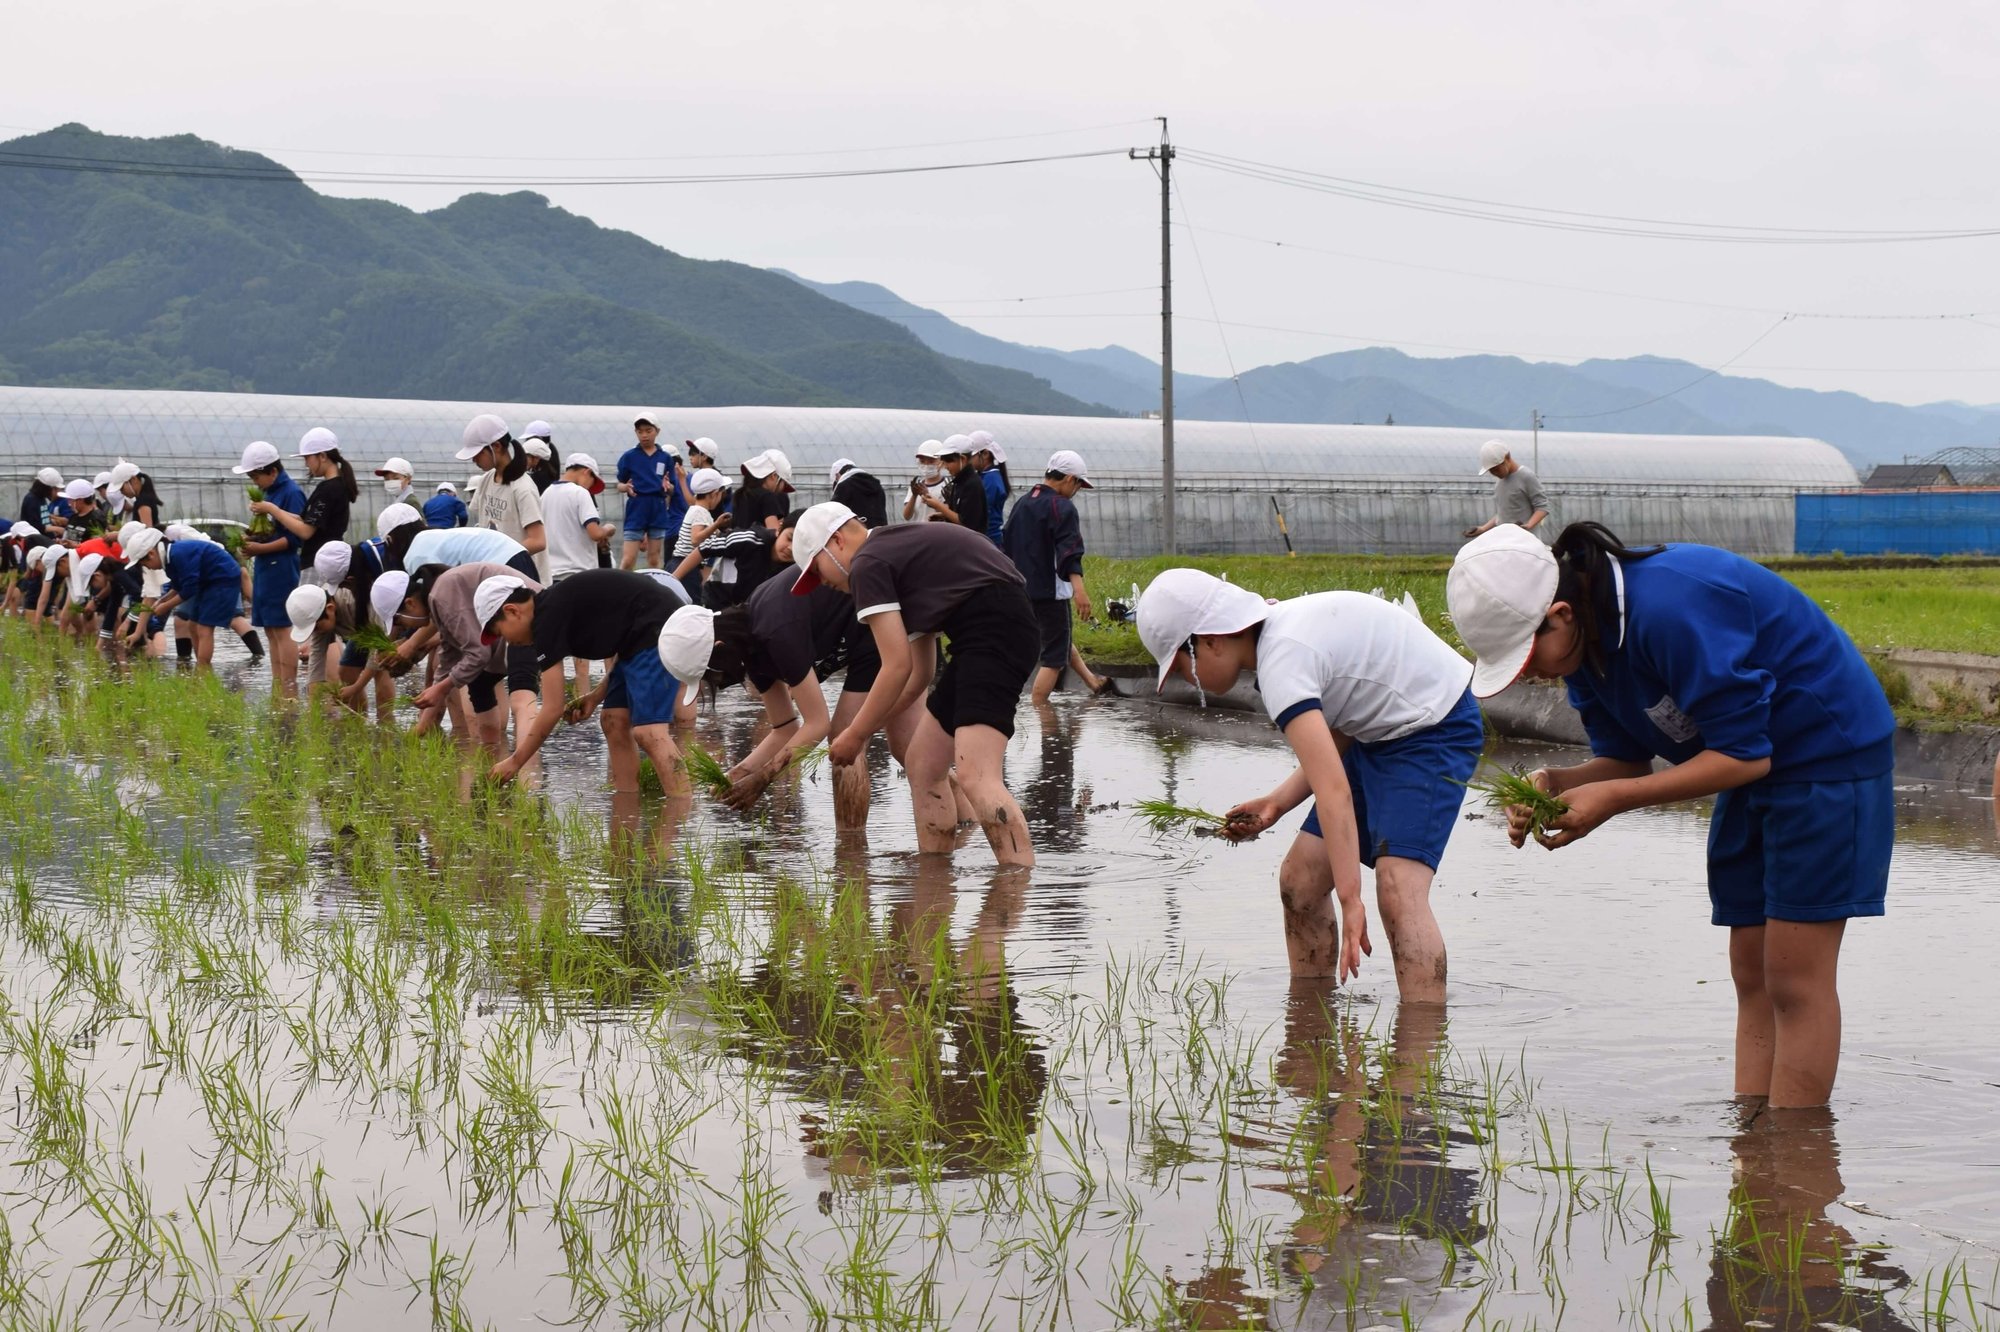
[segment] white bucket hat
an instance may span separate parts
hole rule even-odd
[[[1148,585],[1138,601],[1137,618],[1141,641],[1160,664],[1155,691],[1163,688],[1176,656],[1193,636],[1234,634],[1266,620],[1272,603],[1246,589],[1199,570],[1178,568],[1164,571]]]
[[[671,676],[684,685],[693,686],[699,683],[707,671],[714,645],[713,623],[716,613],[704,607],[686,606],[675,611],[664,624],[658,639],[658,651],[662,664]]]
[[[1533,534],[1514,524],[1501,524],[1472,540],[1459,550],[1447,579],[1448,610],[1461,639],[1476,655],[1471,687],[1476,697],[1489,697],[1504,690],[1520,677],[1533,650],[1535,636],[1555,598],[1560,573],[1555,554]]]

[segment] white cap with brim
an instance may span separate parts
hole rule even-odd
[[[474,591],[473,608],[475,618],[486,632],[482,641],[491,638],[490,624],[501,608],[516,591],[525,590],[527,585],[520,577],[497,575],[484,579]]]
[[[1481,699],[1502,692],[1519,678],[1531,654],[1537,632],[1555,598],[1560,573],[1555,555],[1532,533],[1514,524],[1501,524],[1472,540],[1459,550],[1447,579],[1447,607],[1460,638],[1477,657],[1470,689]]]
[[[834,461],[829,470],[830,485],[837,486],[845,472],[857,466],[852,459],[843,457]]]
[[[1008,460],[1005,450],[988,431],[982,429],[970,432],[967,438],[972,452],[976,453],[982,451],[989,452],[996,464],[1005,464]]]
[[[680,683],[690,686],[700,683],[708,668],[714,645],[713,623],[716,613],[704,607],[686,606],[675,611],[664,624],[658,639],[658,651],[662,665]]]
[[[1505,461],[1509,454],[1508,448],[1501,440],[1493,439],[1482,444],[1479,454],[1479,475],[1485,475]]]
[[[441,481],[436,487],[434,493],[456,495],[459,488],[454,483],[447,481]]]
[[[770,449],[753,457],[743,464],[743,470],[752,477],[762,481],[775,473],[788,492],[795,489],[792,482],[792,468],[787,456],[780,450]]]
[[[353,547],[345,541],[332,540],[325,543],[316,553],[312,564],[325,586],[338,586],[347,576],[352,564]]]
[[[690,452],[698,452],[707,457],[713,462],[718,456],[718,447],[712,438],[700,437],[688,442],[687,446]]]
[[[240,463],[232,471],[238,475],[245,475],[268,468],[280,463],[280,455],[276,447],[266,441],[254,441],[245,447]]]
[[[101,553],[94,552],[72,561],[70,576],[71,600],[76,601],[84,600],[88,595],[90,577],[102,562],[104,557]]]
[[[964,434],[954,434],[945,438],[940,445],[940,457],[960,456],[966,456],[974,451],[968,436]]]
[[[460,447],[455,456],[459,461],[468,461],[476,457],[488,446],[508,436],[507,427],[503,419],[494,414],[481,414],[473,418],[463,430]]]
[[[605,488],[601,471],[593,456],[583,452],[573,452],[564,459],[564,468],[583,468],[591,473],[594,484],[588,488],[592,494],[600,493]]]
[[[409,577],[405,571],[391,570],[380,575],[371,587],[369,597],[371,610],[378,624],[386,631],[393,630],[394,617],[400,609],[407,596]]]
[[[136,566],[155,550],[165,538],[159,530],[148,527],[137,533],[128,541],[120,541],[125,560],[128,565]]]
[[[530,437],[523,440],[522,445],[523,450],[531,456],[546,460],[552,459],[553,453],[551,444],[547,440]]]
[[[816,556],[824,550],[835,533],[848,522],[858,521],[858,516],[846,505],[832,500],[809,507],[802,515],[793,533],[793,559],[800,569],[792,588],[793,595],[806,595],[820,585],[820,578],[815,568]]]
[[[9,529],[8,536],[12,538],[23,538],[38,535],[38,531],[33,525],[24,521],[16,520]]]
[[[69,553],[69,549],[65,546],[57,544],[46,547],[43,552],[41,557],[45,572],[45,576],[53,573],[56,567]]]
[[[718,471],[712,468],[701,468],[694,471],[688,478],[688,487],[691,494],[697,496],[705,495],[726,489],[728,480]]]
[[[166,540],[170,542],[187,541],[212,541],[213,539],[199,529],[189,524],[181,522],[167,523],[164,531]]]
[[[664,413],[649,410],[636,415],[633,421],[634,428],[641,425],[651,425],[657,429],[661,427],[664,420]]]
[[[110,486],[120,488],[142,473],[139,465],[121,459],[111,470],[109,474]]]
[[[1176,656],[1193,636],[1234,634],[1266,620],[1271,604],[1263,597],[1213,575],[1195,569],[1179,568],[1163,571],[1143,590],[1137,610],[1138,629],[1143,644],[1159,663],[1156,691],[1163,688]]]
[[[291,591],[285,599],[285,610],[291,625],[290,634],[293,643],[304,643],[312,637],[329,600],[326,589],[318,585],[304,584]]]
[[[1080,454],[1070,450],[1061,450],[1051,454],[1044,472],[1075,478],[1085,488],[1094,488],[1088,477],[1085,463]]]
[[[406,503],[400,503],[386,506],[377,517],[377,534],[385,539],[402,527],[412,523],[420,523],[424,521],[422,513],[413,505]]]
[[[414,477],[414,469],[408,460],[400,457],[391,457],[379,468],[374,470],[377,476],[400,475],[406,477]]]
[[[77,478],[69,482],[64,488],[62,493],[64,498],[73,501],[95,499],[95,488],[91,481],[83,478]]]
[[[523,430],[523,439],[537,438],[545,440],[552,439],[553,430],[550,424],[543,420],[533,420]]]
[[[927,439],[916,448],[915,455],[917,459],[925,461],[938,461],[944,456],[944,446],[942,442],[936,439]]]
[[[132,538],[145,529],[147,525],[135,520],[127,522],[121,526],[117,534],[117,544],[122,548],[128,546]]]
[[[97,474],[92,483],[94,489],[107,489],[112,483],[112,473],[108,470]]]
[[[315,427],[310,429],[301,437],[296,456],[305,457],[320,453],[335,451],[339,448],[338,438],[333,431],[324,427]]]
[[[64,479],[59,471],[51,467],[45,467],[38,470],[36,474],[36,481],[55,490],[60,490],[64,485]]]

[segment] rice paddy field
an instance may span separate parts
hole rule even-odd
[[[1703,810],[1626,815],[1567,852],[1515,851],[1472,793],[1434,894],[1454,958],[1450,1004],[1398,1008],[1384,942],[1348,988],[1288,981],[1274,876],[1298,814],[1246,847],[1148,824],[1140,802],[1222,811],[1287,770],[1280,741],[1255,721],[1068,697],[1022,712],[1008,767],[1042,856],[1033,873],[996,873],[976,831],[952,863],[916,856],[907,795],[885,752],[871,756],[877,811],[867,834],[836,835],[824,771],[788,778],[751,817],[694,802],[603,793],[601,737],[572,727],[550,744],[539,789],[488,789],[446,736],[421,740],[268,707],[256,673],[226,659],[214,675],[111,668],[0,624],[0,1080],[0,1326],[12,1328],[1053,1328],[1926,1329],[2000,1327],[2000,1061],[1991,804],[1971,791],[1906,790],[1888,915],[1848,931],[1846,1056],[1831,1112],[1749,1115],[1728,1097],[1733,995],[1702,890]],[[724,758],[741,753],[757,722],[742,699],[702,716],[692,738]]]

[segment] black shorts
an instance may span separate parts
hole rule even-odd
[[[993,584],[976,591],[951,612],[940,632],[950,642],[947,658],[929,698],[928,709],[948,734],[963,726],[987,725],[1012,738],[1016,705],[1036,665],[1035,616],[1020,585]]]
[[[1071,603],[1066,600],[1036,601],[1031,602],[1039,632],[1039,666],[1060,671],[1067,665],[1072,639]]]
[[[871,691],[880,672],[881,660],[872,632],[867,625],[857,623],[840,648],[815,663],[815,673],[823,681],[831,679],[836,673],[845,672],[842,682],[843,694],[865,695]]]
[[[540,586],[542,582],[542,577],[531,554],[521,550],[506,561],[508,567]]]
[[[539,675],[535,650],[528,646],[516,646],[509,644],[506,653],[507,670],[503,673],[480,673],[467,688],[473,710],[479,714],[489,711],[498,704],[498,685],[504,681],[510,694],[521,691],[539,693]]]

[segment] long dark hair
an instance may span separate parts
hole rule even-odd
[[[539,491],[544,492],[553,484],[561,480],[561,473],[553,458],[544,459],[530,455],[530,464],[528,471]]]
[[[493,447],[505,450],[509,460],[499,472],[499,479],[502,484],[510,484],[526,474],[531,458],[512,435],[503,435],[500,439],[494,442]]]
[[[151,508],[151,518],[142,518],[149,526],[163,530],[162,513],[163,505],[150,474],[141,471],[134,478],[140,482],[140,492],[130,500],[131,512],[137,517],[143,509]]]
[[[403,570],[403,563],[410,545],[416,536],[426,529],[427,524],[420,519],[402,525],[393,530],[386,539],[385,548],[390,558],[389,567],[399,570]]]
[[[1003,462],[998,462],[996,467],[1003,481],[1003,491],[1011,492],[1011,480],[1007,464]]]
[[[31,482],[29,494],[38,500],[45,502],[54,499],[57,489],[37,479]]]
[[[423,566],[410,575],[406,588],[406,599],[414,596],[425,609],[427,614],[429,610],[431,592],[436,580],[448,571],[450,567],[440,563],[433,563]]]
[[[1605,674],[1605,650],[1602,638],[1602,625],[1614,622],[1618,615],[1618,581],[1612,571],[1612,561],[1635,562],[1663,552],[1663,545],[1632,549],[1601,523],[1587,521],[1568,524],[1553,543],[1559,577],[1554,600],[1569,603],[1576,618],[1584,650],[1584,661],[1598,678]]]
[[[748,605],[736,605],[718,612],[712,623],[716,640],[703,681],[714,692],[741,684],[746,674],[754,647]]]
[[[360,494],[358,483],[352,467],[342,456],[338,449],[323,450],[324,455],[337,465],[338,471],[337,476],[328,480],[341,490],[350,504],[356,501]]]

